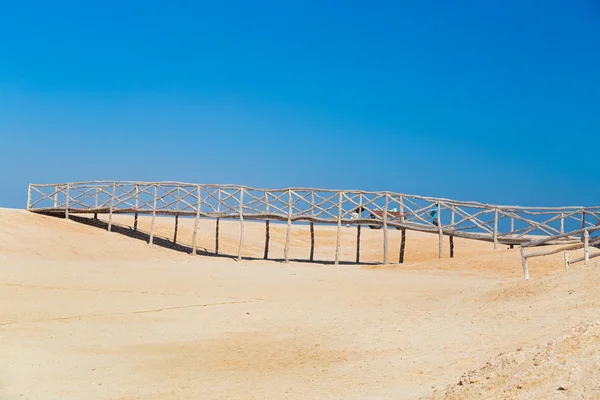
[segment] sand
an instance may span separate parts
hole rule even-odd
[[[156,246],[151,248],[141,240],[72,221],[37,215],[18,210],[0,209],[0,399],[299,399],[536,398],[592,398],[599,393],[598,382],[600,301],[597,289],[600,279],[596,265],[563,271],[561,255],[531,260],[531,281],[523,282],[518,249],[493,249],[491,244],[457,239],[455,259],[447,259],[437,260],[437,235],[408,233],[406,265],[333,265],[335,228],[318,226],[315,256],[321,263],[244,260],[186,254],[194,221],[180,219],[177,250]],[[244,257],[263,257],[264,223],[247,225]],[[222,220],[220,249],[226,254],[237,255],[239,223]],[[363,260],[382,259],[381,231],[363,229]],[[309,237],[307,226],[293,226],[291,258],[307,260]],[[342,261],[350,262],[354,259],[356,228],[343,229]],[[214,221],[204,221],[200,228],[200,246],[210,252],[214,250]],[[271,257],[282,258],[285,226],[272,225]],[[156,225],[160,244],[173,239],[173,218],[159,218]],[[400,232],[390,231],[391,260],[397,259]],[[115,216],[119,226],[132,225],[132,216]],[[148,232],[149,218],[140,218],[140,230]]]

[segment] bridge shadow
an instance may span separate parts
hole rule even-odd
[[[136,229],[130,226],[112,223],[111,232],[148,243],[150,240],[150,234]],[[176,243],[172,240],[164,237],[154,235],[153,240],[153,245],[175,251],[187,254],[191,254],[193,250],[191,246]],[[74,215],[68,217],[72,221],[104,230],[108,230],[108,223],[102,220]],[[228,258],[237,261],[237,255],[211,252],[205,249],[197,249],[196,255],[209,257]],[[298,258],[290,258],[290,262],[330,265],[334,265],[336,262],[329,260],[313,260]],[[265,259],[261,257],[243,256],[243,260],[284,262],[285,258],[271,258]],[[347,261],[340,261],[338,265],[380,265],[380,263],[374,262],[361,262],[359,263]],[[44,213],[46,215],[58,218],[64,218],[64,214]]]

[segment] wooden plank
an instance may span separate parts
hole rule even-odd
[[[194,257],[197,253],[197,243],[199,224],[200,220],[201,206],[201,189],[200,185],[197,185],[197,198],[196,215],[194,225],[192,241],[192,253],[191,253]]]
[[[337,228],[336,238],[335,259],[335,265],[339,265],[340,253],[341,230],[342,220],[342,192],[340,192],[338,198],[338,205]]]
[[[245,188],[241,188],[240,192],[239,207],[240,232],[240,240],[238,252],[238,261],[242,261],[242,256],[244,240],[244,219],[243,210],[244,192]]]

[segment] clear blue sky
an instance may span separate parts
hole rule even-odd
[[[520,205],[600,205],[600,4],[597,0],[565,1],[540,0],[468,1],[227,1],[14,1],[1,1],[0,24],[0,207],[24,207],[28,183],[92,180],[175,180],[202,183],[235,183],[264,187],[304,186],[382,190]]]

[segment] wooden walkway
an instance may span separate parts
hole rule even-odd
[[[405,235],[406,229],[439,235],[439,258],[443,255],[444,236],[450,237],[450,255],[454,253],[454,237],[491,242],[496,249],[500,244],[514,246],[542,239],[544,245],[578,242],[582,239],[564,232],[598,226],[600,222],[600,207],[537,207],[503,206],[386,192],[371,192],[356,190],[330,190],[307,188],[263,189],[234,185],[195,184],[176,182],[128,182],[96,181],[52,184],[29,184],[27,210],[38,213],[63,215],[68,219],[70,214],[108,214],[108,229],[111,230],[113,214],[133,214],[136,228],[138,214],[152,215],[150,244],[154,234],[154,219],[156,215],[173,215],[176,221],[181,216],[216,219],[217,239],[220,218],[239,219],[241,227],[239,254],[240,260],[244,243],[244,220],[261,220],[266,221],[265,258],[268,258],[269,221],[282,221],[288,224],[284,251],[286,263],[289,259],[289,244],[292,223],[305,222],[311,224],[311,262],[314,254],[314,223],[334,224],[338,227],[335,262],[339,263],[340,231],[343,224],[357,225],[357,251],[356,262],[360,262],[360,233],[363,226],[382,230],[384,263],[388,263],[388,229],[394,228],[402,231],[400,262],[404,260]],[[192,255],[197,251],[197,222],[194,232]]]

